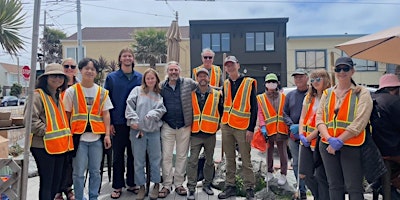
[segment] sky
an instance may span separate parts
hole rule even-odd
[[[180,26],[189,26],[189,20],[236,19],[267,18],[288,18],[287,29],[287,36],[324,35],[357,34],[369,34],[400,25],[400,1],[396,0],[212,0],[85,0],[81,0],[81,20],[82,28],[87,27],[140,27],[169,26],[175,18],[175,13],[178,12],[178,21]],[[76,0],[41,0],[40,24],[44,25],[44,14],[46,10],[46,24],[53,28],[61,30],[69,36],[77,32],[77,7]],[[34,0],[21,0],[26,17],[24,27],[20,32],[25,38],[25,49],[20,52],[19,57],[20,65],[30,65]],[[4,50],[0,48],[0,62],[15,64],[17,59],[8,55]],[[43,33],[43,25],[39,30],[39,38]]]

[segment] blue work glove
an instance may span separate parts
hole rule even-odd
[[[310,145],[310,143],[303,134],[300,134],[299,137],[304,147],[309,147]]]
[[[330,137],[328,140],[330,146],[337,151],[338,150],[342,148],[343,144],[344,144],[342,140],[339,139],[334,137]]]
[[[295,139],[297,140],[301,138],[299,138],[299,132],[298,134],[299,129],[299,125],[297,124],[292,124],[290,127],[290,131]]]
[[[268,136],[265,124],[264,126],[261,126],[261,132],[263,135],[266,142],[268,141]]]

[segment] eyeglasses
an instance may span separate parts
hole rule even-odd
[[[49,78],[64,78],[64,75],[60,74],[51,74],[50,73]]]
[[[334,71],[338,73],[343,70],[345,72],[349,72],[351,68],[348,66],[346,66],[342,68],[335,68]]]
[[[76,65],[64,65],[64,68],[67,69],[69,68],[74,69],[76,68]]]
[[[211,56],[203,56],[203,57],[206,61],[207,59],[210,60],[214,58]]]
[[[310,79],[311,84],[312,83],[315,82],[319,82],[323,79],[319,77],[315,78]]]

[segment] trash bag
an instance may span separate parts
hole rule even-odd
[[[254,133],[253,138],[251,142],[251,146],[256,149],[262,152],[265,152],[267,149],[267,144],[263,135],[260,130],[258,130]]]

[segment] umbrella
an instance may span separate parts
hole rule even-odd
[[[361,59],[376,61],[386,63],[396,64],[400,64],[400,27],[394,27],[392,28],[368,35],[343,43],[336,46],[336,48],[344,51],[348,56]]]
[[[175,61],[179,62],[180,50],[179,43],[181,40],[181,34],[179,29],[178,22],[177,20],[173,20],[170,27],[167,32],[166,35],[168,44],[167,55],[167,60],[170,61]]]

